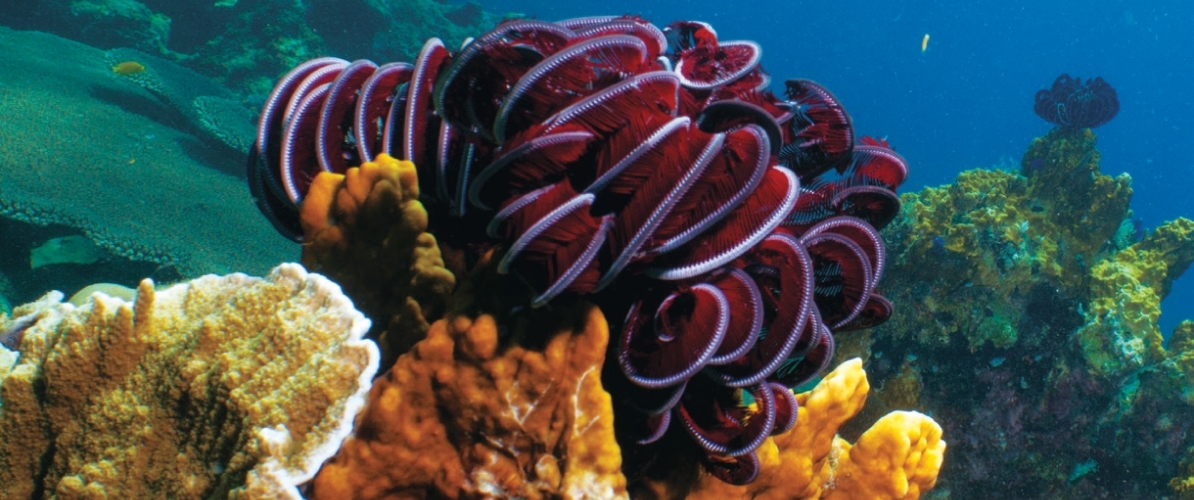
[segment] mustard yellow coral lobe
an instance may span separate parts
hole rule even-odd
[[[303,262],[310,270],[325,274],[341,285],[359,308],[376,321],[370,336],[379,340],[383,356],[383,365],[387,366],[424,336],[431,323],[443,315],[449,297],[456,284],[455,276],[447,270],[435,237],[427,231],[429,215],[420,201],[417,175],[414,164],[382,154],[374,160],[340,174],[324,172],[317,175],[301,207],[301,219],[304,232]]]

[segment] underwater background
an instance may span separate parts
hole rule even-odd
[[[440,36],[451,49],[509,17],[555,20],[601,14],[637,14],[661,26],[681,18],[709,22],[722,40],[751,39],[763,47],[762,63],[779,93],[786,78],[808,78],[830,89],[849,111],[859,137],[878,134],[909,162],[909,176],[900,188],[904,211],[882,233],[890,261],[880,288],[896,307],[891,320],[875,329],[840,336],[832,366],[859,356],[871,383],[871,398],[838,433],[853,442],[880,416],[894,410],[918,410],[938,421],[950,446],[930,498],[1194,498],[1194,302],[1194,278],[1180,276],[1194,259],[1194,157],[1194,2],[821,2],[613,1],[601,4],[527,0],[458,3],[423,0],[288,1],[224,0],[217,2],[37,0],[0,6],[0,313],[59,289],[68,296],[89,284],[106,281],[132,288],[145,276],[164,283],[238,271],[258,276],[306,251],[279,236],[250,200],[244,172],[258,113],[276,79],[303,60],[326,55],[378,61],[412,61],[427,37]],[[1033,96],[1063,72],[1084,79],[1101,77],[1118,91],[1119,113],[1094,131],[1062,131],[1033,113]],[[369,300],[348,293],[367,314]],[[383,372],[395,360],[382,353]]]

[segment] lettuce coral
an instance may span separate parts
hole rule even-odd
[[[0,384],[0,498],[29,498],[48,494],[61,497],[116,498],[299,498],[297,484],[310,479],[350,431],[378,366],[378,349],[363,337],[370,324],[334,284],[293,264],[283,264],[264,279],[237,274],[221,277],[210,275],[157,292],[148,280],[142,282],[132,304],[97,292],[81,308],[62,302],[59,292],[13,311],[18,315],[35,318],[19,345],[19,360]]]

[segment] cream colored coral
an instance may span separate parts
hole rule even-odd
[[[378,366],[378,351],[372,342],[362,339],[370,324],[333,283],[294,264],[283,264],[264,279],[242,275],[206,276],[156,293],[148,280],[141,283],[133,305],[98,292],[81,308],[60,302],[61,295],[16,309],[15,316],[39,311],[41,318],[25,332],[17,364],[0,385],[0,498],[28,498],[36,492],[67,498],[260,498],[299,497],[297,485],[309,479],[347,436]]]

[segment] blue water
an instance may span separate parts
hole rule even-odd
[[[1122,109],[1112,122],[1097,129],[1102,171],[1113,176],[1125,171],[1133,177],[1134,196],[1131,207],[1148,229],[1180,216],[1194,218],[1194,156],[1194,2],[1186,1],[1025,1],[807,2],[785,1],[746,2],[665,0],[648,2],[613,0],[596,7],[592,3],[549,0],[483,0],[486,9],[497,13],[518,12],[548,20],[599,14],[640,14],[660,26],[682,18],[712,23],[722,40],[751,39],[764,47],[763,63],[779,90],[785,78],[808,78],[828,86],[851,112],[858,135],[885,136],[910,163],[912,172],[903,192],[951,182],[961,170],[1005,164],[1015,168],[1032,138],[1045,134],[1052,127],[1032,113],[1033,95],[1063,72],[1086,79],[1100,75],[1117,90]],[[1179,280],[1163,305],[1162,332],[1167,336],[1181,319],[1194,318],[1194,277]],[[927,51],[920,51],[924,34],[931,35]]]

